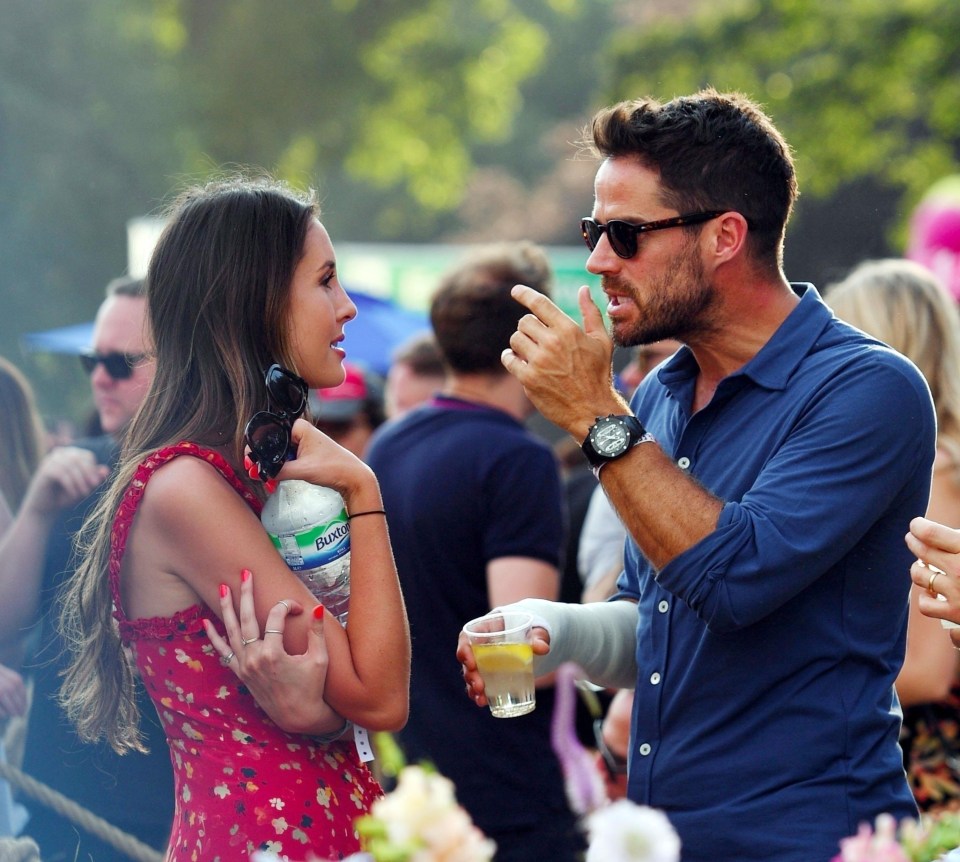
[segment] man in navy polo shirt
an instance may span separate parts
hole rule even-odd
[[[574,658],[598,681],[636,687],[629,759],[628,797],[664,810],[682,837],[684,862],[824,862],[838,853],[838,841],[884,811],[900,818],[916,815],[897,743],[901,712],[892,686],[903,659],[912,558],[903,541],[910,519],[926,509],[936,432],[931,398],[921,375],[905,358],[836,319],[810,284],[789,284],[781,269],[784,231],[797,191],[789,147],[764,113],[744,96],[707,90],[663,104],[645,98],[604,109],[592,121],[592,144],[599,161],[592,218],[582,220],[590,271],[601,276],[614,341],[631,346],[673,337],[685,345],[658,373],[645,378],[628,407],[610,382],[611,339],[585,287],[580,294],[582,330],[546,298],[519,286],[513,296],[528,309],[502,360],[542,413],[579,441],[629,534],[618,594],[608,604],[572,606],[530,600],[521,604],[541,615],[544,639],[539,673]],[[472,657],[461,643],[469,692],[480,705],[486,703]]]
[[[430,319],[448,375],[439,395],[377,430],[367,460],[379,478],[409,620],[412,649],[410,716],[398,738],[409,761],[429,760],[456,785],[457,798],[477,825],[497,843],[497,862],[525,862],[536,859],[575,862],[581,848],[574,817],[567,805],[560,767],[549,743],[553,688],[539,689],[535,711],[517,718],[498,719],[464,699],[460,668],[451,649],[463,624],[496,606],[532,596],[555,599],[559,591],[559,559],[563,542],[563,504],[558,466],[549,446],[526,429],[523,423],[534,411],[521,386],[501,365],[500,356],[524,311],[510,296],[511,287],[521,280],[544,292],[550,289],[553,275],[544,250],[528,241],[484,246],[444,275],[431,303]]]

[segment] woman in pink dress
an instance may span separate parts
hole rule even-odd
[[[100,504],[84,531],[84,560],[64,600],[63,627],[75,654],[62,691],[63,703],[85,738],[106,738],[119,752],[139,747],[132,675],[143,678],[165,729],[175,772],[176,811],[167,860],[240,860],[259,848],[293,860],[341,858],[359,849],[353,823],[382,791],[356,752],[348,721],[371,730],[396,730],[405,723],[408,703],[409,635],[377,480],[364,463],[300,418],[291,427],[296,459],[285,462],[278,479],[302,479],[339,490],[352,517],[351,605],[348,628],[327,614],[281,559],[257,518],[266,493],[244,465],[244,427],[255,412],[274,409],[265,385],[265,370],[276,362],[315,387],[332,387],[343,381],[345,327],[357,312],[338,279],[334,250],[314,203],[271,181],[235,179],[196,188],[180,196],[152,257],[147,277],[148,314],[157,372],[144,405],[131,424],[120,463]],[[248,598],[239,612],[239,632],[231,603],[241,593]]]

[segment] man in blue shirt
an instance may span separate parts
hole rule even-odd
[[[609,379],[612,344],[586,288],[580,290],[583,330],[546,299],[518,285],[513,294],[531,313],[522,319],[502,360],[543,414],[578,439],[629,534],[618,594],[609,604],[576,606],[527,601],[544,626],[539,673],[574,659],[597,681],[636,688],[629,760],[629,798],[664,810],[683,839],[683,862],[823,862],[837,854],[839,840],[885,811],[899,818],[916,815],[897,744],[901,712],[892,686],[904,654],[911,557],[902,540],[911,518],[925,511],[935,447],[935,419],[929,393],[921,375],[905,358],[836,319],[811,285],[790,285],[782,271],[783,232],[797,192],[790,150],[768,118],[744,96],[707,90],[664,104],[640,99],[601,111],[593,120],[592,144],[599,159],[593,216],[581,225],[591,254],[586,268],[601,276],[614,341],[629,346],[674,337],[686,346],[640,385],[628,408]],[[486,704],[471,655],[461,646],[469,694]]]

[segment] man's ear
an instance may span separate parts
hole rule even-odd
[[[708,245],[706,251],[716,265],[729,262],[744,252],[749,227],[746,218],[741,214],[735,211],[730,211],[708,223]]]

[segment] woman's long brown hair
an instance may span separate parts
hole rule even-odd
[[[153,254],[147,276],[148,321],[156,360],[154,381],[125,438],[120,462],[77,541],[82,561],[63,594],[60,629],[72,654],[61,691],[61,702],[84,740],[106,739],[116,751],[143,750],[135,697],[135,668],[117,633],[108,574],[111,530],[120,501],[139,463],[152,452],[186,439],[204,445],[228,445],[235,465],[242,461],[244,424],[255,411],[267,408],[263,374],[273,361],[297,370],[288,350],[286,320],[291,279],[302,254],[308,225],[319,214],[313,196],[300,196],[274,180],[237,177],[189,189],[178,198]]]

